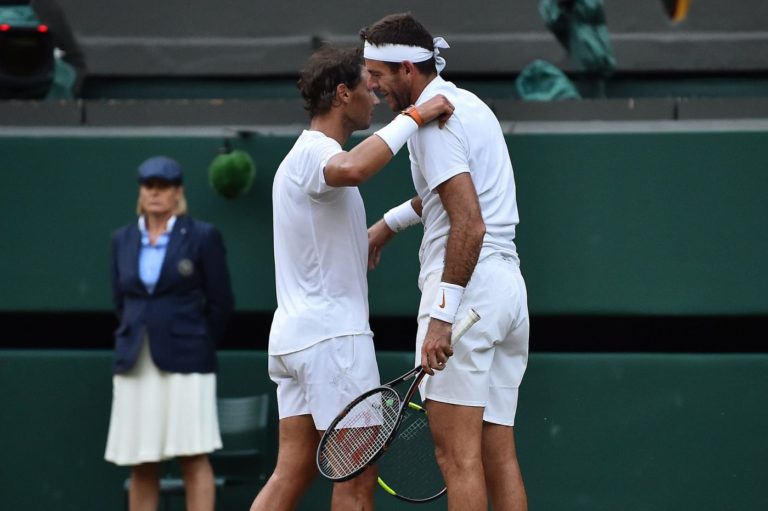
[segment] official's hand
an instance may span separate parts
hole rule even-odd
[[[453,105],[446,97],[441,94],[438,94],[415,108],[418,112],[425,124],[437,119],[439,123],[439,127],[443,128],[455,109]]]
[[[453,354],[453,349],[451,345],[452,324],[433,318],[431,318],[421,352],[421,365],[428,375],[433,375],[435,370],[439,371],[443,370],[448,360]]]

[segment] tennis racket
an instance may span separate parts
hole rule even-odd
[[[358,475],[377,460],[395,438],[409,408],[408,404],[426,373],[420,365],[386,384],[366,392],[351,402],[331,423],[321,438],[317,452],[316,460],[319,471],[323,476],[335,482],[346,481]],[[480,317],[474,310],[470,310],[466,316],[454,326],[450,342],[454,344]],[[413,378],[413,380],[405,395],[401,395],[394,387]]]
[[[409,402],[401,425],[394,440],[386,451],[386,456],[381,456],[377,462],[379,484],[385,491],[401,500],[412,503],[426,503],[441,497],[446,491],[445,483],[435,457],[433,441],[427,418],[426,409],[413,402]]]

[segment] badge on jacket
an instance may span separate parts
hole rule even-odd
[[[191,276],[194,272],[194,264],[190,259],[184,258],[179,261],[177,267],[179,274],[185,277]]]

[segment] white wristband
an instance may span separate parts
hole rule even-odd
[[[453,323],[464,292],[464,287],[452,283],[441,282],[439,286],[435,300],[430,313],[431,317],[450,323]]]
[[[394,120],[387,125],[375,132],[374,134],[379,136],[389,147],[393,155],[397,153],[412,135],[417,132],[419,127],[415,120],[409,116],[403,115],[397,115]]]
[[[412,206],[412,202],[409,198],[409,200],[391,209],[384,214],[383,219],[387,226],[394,232],[399,232],[411,226],[421,222],[421,218]]]

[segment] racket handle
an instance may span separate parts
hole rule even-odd
[[[480,315],[473,309],[469,309],[466,315],[457,323],[453,327],[451,339],[451,345],[454,345],[476,322],[480,319]]]

